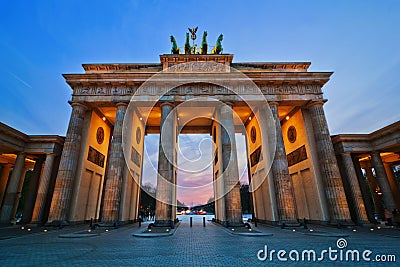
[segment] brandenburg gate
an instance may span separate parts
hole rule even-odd
[[[238,157],[247,157],[250,185],[254,206],[254,214],[259,222],[278,224],[293,224],[304,218],[315,222],[336,224],[350,222],[351,217],[326,120],[323,106],[326,101],[323,96],[322,88],[329,80],[331,72],[309,72],[310,62],[278,62],[234,63],[232,54],[177,54],[160,54],[160,63],[130,64],[83,64],[84,74],[63,74],[73,93],[71,103],[72,110],[53,195],[48,222],[61,223],[81,222],[92,218],[111,224],[135,221],[138,217],[139,195],[142,176],[144,149],[144,136],[149,133],[160,133],[155,225],[172,227],[176,217],[177,142],[178,133],[207,133],[213,137],[213,166],[216,221],[227,226],[242,225],[242,219],[239,186]],[[246,135],[247,155],[237,155],[235,137],[237,133]]]

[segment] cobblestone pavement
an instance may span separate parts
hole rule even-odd
[[[396,229],[383,229],[357,228],[357,232],[347,229],[340,229],[318,226],[311,226],[307,229],[283,229],[272,227],[260,226],[255,229],[274,234],[267,237],[238,236],[230,233],[226,229],[207,221],[206,227],[202,227],[202,216],[194,216],[193,227],[189,227],[188,215],[180,224],[174,235],[168,237],[146,238],[132,237],[133,233],[144,230],[145,224],[140,228],[136,225],[130,225],[106,232],[103,228],[99,236],[80,238],[60,238],[59,234],[87,231],[89,226],[68,227],[61,229],[50,229],[45,233],[43,228],[34,228],[29,232],[19,227],[0,228],[0,266],[174,266],[269,266],[274,265],[291,266],[309,265],[313,262],[305,261],[297,262],[289,259],[289,251],[298,249],[300,256],[303,250],[316,250],[318,259],[322,250],[331,248],[343,252],[343,260],[329,261],[327,253],[322,262],[314,262],[313,265],[326,266],[399,266],[400,258],[400,231]],[[395,255],[397,262],[380,263],[376,262],[365,262],[361,258],[359,262],[345,262],[345,252],[350,249],[362,252],[367,249],[373,251],[369,257],[373,260],[376,255]],[[284,262],[278,260],[277,253],[273,254],[273,260],[260,261],[257,257],[258,251],[264,249],[267,244],[268,254],[273,250],[285,250],[288,261]],[[344,238],[347,243],[347,247],[340,250],[337,243],[338,238],[335,234],[348,235]],[[260,257],[265,255],[261,252]]]

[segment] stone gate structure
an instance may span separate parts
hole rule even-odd
[[[341,222],[351,220],[343,186],[323,109],[324,100],[321,88],[329,79],[331,72],[308,72],[310,63],[232,63],[233,55],[223,54],[219,55],[160,55],[160,64],[84,64],[85,73],[63,75],[73,90],[71,117],[60,165],[50,212],[49,221],[64,221],[75,222],[95,218],[106,222],[131,221],[137,218],[139,188],[132,176],[142,176],[143,134],[158,132],[165,119],[175,105],[190,95],[211,97],[229,104],[230,108],[224,108],[214,115],[232,126],[225,131],[235,131],[233,113],[237,114],[246,127],[250,172],[251,178],[265,181],[253,194],[256,218],[261,221],[276,223],[289,223],[305,218],[321,222]],[[132,124],[140,134],[133,148],[138,158],[136,164],[131,164],[129,172],[124,160],[122,148],[122,129],[124,116],[131,97],[142,84],[153,75],[176,64],[193,62],[217,62],[227,67],[223,72],[224,79],[229,79],[229,66],[242,72],[258,86],[268,102],[276,125],[276,152],[273,159],[266,156],[269,144],[261,138],[261,133],[268,137],[268,129],[261,127],[262,123],[251,119],[252,113],[241,102],[239,98],[227,89],[210,84],[205,79],[171,90],[152,110],[145,125],[138,114],[132,117]],[[225,197],[216,201],[216,219],[222,223],[235,224],[241,223],[240,201],[237,166],[231,166],[229,177],[238,183]],[[235,148],[235,141],[223,137],[223,133],[213,121],[205,120],[186,127],[185,132],[205,132],[215,135],[220,160],[214,163],[214,175],[218,176],[228,163],[223,150],[229,145]],[[175,125],[170,125],[169,134],[171,146],[169,151],[159,150],[159,172],[165,173],[173,184],[176,180],[176,174],[165,154],[175,151],[177,131]],[[175,219],[175,208],[158,200],[156,210],[156,222],[167,224]],[[165,185],[158,184],[157,196],[168,198],[171,194]],[[187,66],[174,71],[189,76],[197,71]],[[272,161],[271,172],[259,166],[267,165],[268,160]],[[159,80],[157,86],[162,87],[169,80]],[[155,93],[153,88],[146,91],[149,96]],[[256,112],[263,112],[262,106]],[[177,119],[181,114],[173,114]],[[168,123],[178,124],[177,120]]]
[[[176,184],[176,155],[177,137],[179,133],[206,133],[211,135],[215,145],[215,153],[213,161],[214,189],[216,195],[224,195],[215,201],[216,221],[228,226],[242,225],[236,147],[233,135],[238,132],[246,136],[247,157],[249,172],[249,180],[259,184],[252,194],[255,218],[260,222],[279,224],[292,224],[304,219],[320,223],[363,223],[373,218],[367,214],[364,203],[368,195],[360,184],[360,174],[356,174],[357,165],[352,164],[355,158],[349,155],[354,152],[339,144],[353,139],[345,135],[334,137],[336,150],[342,169],[340,173],[323,106],[326,101],[323,96],[322,88],[329,80],[331,72],[309,72],[310,62],[276,62],[234,63],[232,54],[206,55],[168,55],[160,55],[160,63],[132,64],[83,64],[84,74],[63,74],[72,91],[72,111],[57,174],[54,178],[54,192],[49,192],[48,223],[76,223],[94,219],[109,224],[133,222],[138,218],[140,183],[142,174],[145,134],[165,132],[167,146],[160,146],[159,155],[157,188],[156,225],[173,227],[175,219],[176,192],[172,185]],[[244,102],[242,97],[228,88],[210,82],[207,71],[216,72],[223,81],[234,84],[242,79],[232,69],[239,71],[258,87],[262,95],[262,99],[253,98],[256,108],[252,109]],[[399,185],[388,184],[379,155],[380,145],[370,148],[357,151],[359,159],[371,150],[372,160],[365,163],[375,166],[378,184],[385,195],[384,200],[390,208],[399,208],[399,198],[386,196]],[[147,80],[163,70],[166,74],[140,92],[143,103],[159,95],[162,89],[177,81],[181,84],[173,88],[157,100],[155,105],[145,114],[139,108],[131,109],[129,105],[132,97]],[[202,97],[215,100],[224,105],[209,105],[210,101],[205,101],[194,107],[200,118],[191,121],[190,115],[174,108],[190,99]],[[12,181],[15,188],[23,168],[18,155],[15,165],[16,172],[8,179],[8,167],[3,167],[2,184]],[[15,215],[7,205],[16,201],[16,195],[9,195],[2,203],[2,221],[6,222]],[[237,92],[251,97],[253,92],[247,88],[238,86]],[[45,177],[50,177],[46,163],[52,159],[39,157],[37,162],[45,162]],[[392,150],[398,153],[399,143],[397,138]],[[210,70],[206,63],[218,63],[217,67]],[[39,197],[41,191],[35,189],[33,195]],[[245,125],[243,129],[238,129],[237,124]],[[380,134],[369,136],[371,141]],[[169,68],[174,66],[173,71],[169,74]],[[62,144],[56,137],[54,142]],[[126,128],[130,134],[124,135]]]

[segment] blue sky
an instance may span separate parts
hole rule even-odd
[[[335,71],[332,79],[324,88],[325,96],[330,100],[325,106],[331,133],[368,132],[398,120],[400,115],[396,91],[399,87],[398,70],[400,66],[400,36],[397,31],[400,24],[400,1],[183,1],[79,1],[75,0],[61,1],[15,1],[1,1],[0,8],[0,57],[1,61],[0,84],[1,91],[0,106],[0,121],[31,134],[65,134],[68,123],[70,108],[68,104],[71,92],[61,75],[63,73],[82,73],[81,63],[158,62],[160,54],[170,52],[169,35],[173,34],[182,47],[187,26],[199,26],[199,31],[208,30],[208,43],[212,44],[220,33],[224,34],[224,52],[235,54],[234,61],[312,61],[311,71]]]
[[[212,46],[220,32],[224,34],[224,52],[235,54],[234,61],[312,61],[310,71],[334,71],[331,81],[324,87],[325,97],[330,100],[325,106],[331,133],[367,133],[394,122],[400,119],[400,109],[398,93],[400,86],[399,72],[400,66],[399,32],[400,20],[400,1],[393,0],[381,1],[230,1],[86,1],[71,0],[65,1],[29,1],[16,0],[0,2],[0,59],[1,63],[0,82],[0,121],[29,134],[52,134],[65,135],[70,113],[70,107],[67,102],[71,97],[71,91],[60,74],[65,73],[82,73],[81,63],[159,62],[159,55],[170,51],[169,35],[174,35],[181,47],[188,27],[199,26],[199,32],[208,30],[208,41]]]

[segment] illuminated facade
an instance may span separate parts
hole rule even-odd
[[[34,223],[41,224],[47,222],[48,213],[51,202],[51,197],[53,190],[59,162],[64,141],[64,137],[45,135],[27,135],[12,128],[0,122],[0,165],[1,169],[0,176],[0,200],[1,204],[0,223],[6,223],[15,222],[19,220],[23,223]],[[26,191],[25,198],[20,201],[27,171],[30,171],[29,180],[29,184],[24,185],[29,188]],[[19,206],[21,210],[17,210]]]
[[[367,194],[360,184],[360,174],[355,171],[359,166],[350,164],[349,151],[341,148],[341,143],[346,141],[347,136],[337,136],[333,138],[336,150],[333,145],[325,117],[323,106],[326,101],[321,89],[331,76],[331,72],[309,72],[310,62],[279,62],[233,63],[233,54],[215,55],[160,55],[160,63],[136,64],[83,64],[84,74],[64,74],[65,78],[72,90],[72,112],[56,177],[47,222],[57,224],[82,222],[92,219],[108,224],[134,222],[138,217],[140,183],[142,174],[145,134],[165,131],[166,145],[159,150],[158,172],[164,179],[158,179],[157,190],[156,224],[163,226],[173,225],[175,218],[176,192],[173,186],[176,182],[176,164],[177,137],[179,133],[206,133],[211,135],[215,145],[213,161],[214,191],[216,198],[216,220],[225,225],[242,225],[242,221],[235,140],[229,137],[238,132],[246,136],[247,156],[248,163],[255,217],[260,222],[276,224],[295,224],[303,220],[330,224],[365,223],[372,220],[365,202]],[[383,176],[382,167],[377,165],[376,170],[378,186],[390,208],[399,208],[398,186]],[[131,98],[140,91],[139,99],[142,106],[131,108]],[[260,95],[240,83],[246,79],[257,87]],[[178,105],[200,98],[207,101],[200,101],[186,109]],[[213,79],[222,80],[232,86],[233,90],[210,80],[210,71]],[[140,110],[150,100],[157,100],[146,113]],[[142,89],[146,82],[160,72],[164,73],[148,86]],[[361,168],[368,150],[359,150]],[[379,164],[379,153],[373,152],[373,160],[367,164]],[[397,138],[391,152],[399,152],[399,142]],[[375,146],[371,151],[378,151],[386,147]],[[397,196],[390,199],[389,190]],[[339,170],[336,154],[342,168]],[[3,174],[8,172],[3,166]],[[215,104],[212,99],[221,104]]]
[[[127,167],[122,155],[122,124],[130,99],[143,83],[156,74],[181,63],[192,64],[173,69],[174,74],[180,73],[179,78],[196,76],[196,80],[179,86],[162,97],[147,116],[146,123],[140,120],[142,114],[134,113],[132,124],[143,133],[135,148],[138,155],[143,156],[143,134],[160,132],[160,126],[173,107],[195,96],[211,97],[231,106],[218,111],[213,107],[212,112],[215,119],[195,120],[182,126],[181,132],[208,133],[215,136],[215,142],[220,160],[214,162],[214,175],[218,178],[226,167],[224,146],[235,144],[223,135],[215,121],[222,120],[232,125],[229,131],[235,131],[233,116],[237,115],[245,126],[246,131],[251,179],[260,183],[253,195],[256,218],[260,221],[275,223],[296,223],[299,218],[322,222],[350,222],[350,215],[323,109],[324,101],[321,88],[329,79],[331,72],[308,72],[309,63],[232,63],[233,55],[160,55],[160,64],[84,64],[85,73],[63,75],[73,90],[71,118],[58,174],[49,221],[80,221],[91,218],[99,219],[105,222],[126,222],[137,218],[139,188],[135,181],[140,181],[142,163]],[[269,140],[260,136],[268,136],[268,127],[260,127],[264,122],[258,123],[257,119],[249,120],[249,116],[259,117],[267,109],[261,106],[251,111],[236,94],[207,81],[208,77],[201,75],[205,63],[217,62],[222,68],[216,70],[226,80],[236,78],[230,67],[243,73],[256,84],[267,101],[276,124],[276,153],[271,157],[268,150]],[[216,185],[215,192],[223,191],[227,183],[233,183],[232,190],[216,201],[216,221],[227,224],[241,224],[240,200],[237,167],[231,163],[228,176],[234,181],[223,181],[225,185]],[[175,209],[159,200],[156,210],[156,221],[167,224],[175,219]],[[162,154],[159,158],[159,173],[171,171],[168,175],[171,182],[176,182],[176,172],[170,159]],[[170,81],[168,76],[162,76],[153,87],[142,93],[143,97],[155,95]],[[92,162],[88,159],[88,152],[91,148],[103,156],[104,167]],[[159,192],[163,192],[174,201],[173,189],[160,188],[161,182],[157,187],[157,194],[162,198]],[[176,133],[173,129],[169,135],[172,152],[176,149]],[[95,138],[100,127],[104,129],[105,140],[100,144]],[[102,210],[86,208],[95,206],[103,198]],[[184,114],[173,114],[182,121],[190,121]],[[90,189],[94,179],[98,180],[95,194]],[[178,120],[172,120],[172,129],[181,124]],[[243,88],[242,94],[252,94]],[[103,180],[105,189],[100,188]],[[289,129],[292,137],[288,140]],[[93,194],[88,197],[88,190]],[[134,179],[134,174],[140,178]]]

